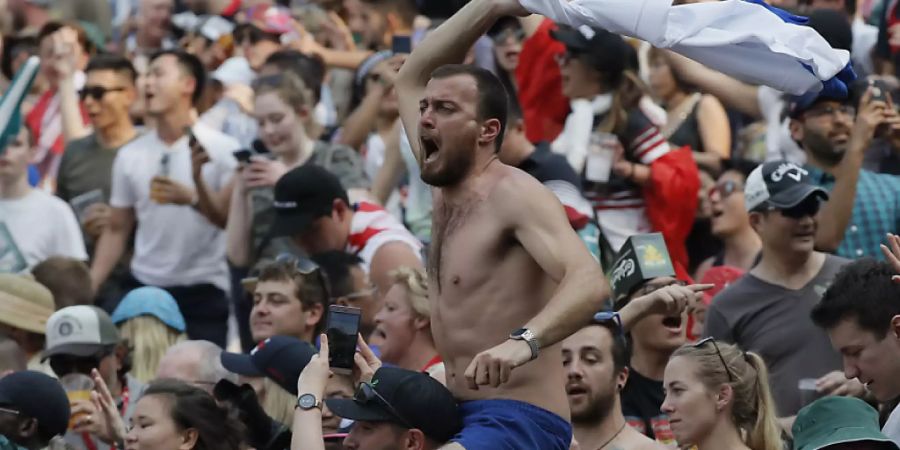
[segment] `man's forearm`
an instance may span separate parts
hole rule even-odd
[[[835,185],[829,195],[829,199],[822,207],[818,216],[828,220],[819,220],[815,238],[817,248],[823,251],[834,252],[843,240],[851,219],[863,156],[861,152],[851,151],[847,152],[846,156],[842,162],[836,177]]]
[[[404,64],[397,84],[411,84],[415,86],[422,87],[426,85],[432,73],[436,68],[448,64],[457,64],[462,62],[470,49],[481,36],[486,33],[499,17],[498,9],[492,0],[473,0],[426,37],[416,48]]]
[[[338,143],[348,146],[358,151],[365,142],[367,137],[373,130],[383,96],[384,87],[376,87],[370,92],[366,96],[360,104],[347,118],[341,131],[338,139]]]
[[[560,284],[555,294],[541,312],[525,325],[530,330],[536,335],[542,347],[548,347],[564,339],[588,323],[594,313],[601,310],[603,300],[609,294],[605,283],[598,280],[603,280],[605,275],[597,268],[583,268],[566,276]]]
[[[110,228],[101,235],[96,247],[95,257],[90,270],[90,275],[95,291],[107,278],[124,253],[127,239],[127,233],[122,230],[118,230]]]
[[[196,188],[197,200],[196,209],[213,224],[218,227],[224,229],[227,223],[228,215],[228,208],[227,204],[223,205],[217,198],[217,193],[207,186],[205,182],[201,179],[194,179]],[[228,199],[230,202],[230,194]]]

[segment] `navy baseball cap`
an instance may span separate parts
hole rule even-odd
[[[317,219],[331,214],[334,200],[339,198],[349,205],[349,198],[338,177],[321,167],[313,164],[307,164],[293,169],[281,177],[276,183],[274,190],[274,200],[273,204],[276,214],[276,218],[271,230],[271,237],[291,236],[306,230]]]
[[[221,361],[224,367],[231,372],[250,377],[267,377],[292,394],[297,395],[297,382],[300,374],[306,366],[313,355],[317,354],[316,348],[309,343],[293,337],[283,336],[274,336],[261,342],[248,354],[241,354],[222,352]]]
[[[48,440],[54,436],[65,434],[67,429],[70,416],[70,402],[64,389],[57,380],[45,374],[39,372],[26,370],[12,373],[0,379],[0,406],[17,411],[23,415],[37,420],[40,433],[42,437]]]
[[[746,181],[744,190],[745,196],[745,206],[747,211],[753,211],[765,205],[780,209],[789,209],[801,203],[809,197],[814,195],[824,200],[828,200],[828,194],[826,190],[812,183],[807,170],[793,163],[784,160],[765,162],[752,171]]]
[[[435,379],[423,373],[392,367],[381,367],[375,373],[370,384],[362,383],[353,399],[325,399],[325,403],[332,412],[340,417],[359,421],[374,422],[391,422],[409,429],[419,429],[427,436],[437,442],[447,442],[461,430],[462,426],[456,401],[448,389]]]

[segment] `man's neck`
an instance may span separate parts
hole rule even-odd
[[[595,450],[602,449],[615,439],[622,431],[626,423],[625,419],[621,411],[620,398],[616,393],[614,403],[610,409],[609,413],[598,422],[578,422],[573,420],[573,433],[581,448],[588,450]]]
[[[165,115],[158,117],[156,123],[156,130],[161,140],[170,146],[184,135],[184,128],[192,125],[193,122],[189,108],[176,109]]]
[[[28,183],[27,174],[22,174],[21,176],[7,179],[7,178],[0,177],[0,199],[9,200],[19,199],[24,197],[33,189]]]
[[[97,129],[96,136],[97,140],[103,148],[115,149],[120,147],[134,138],[137,132],[129,118],[106,127]]]
[[[648,349],[640,345],[635,342],[634,353],[631,360],[631,368],[639,374],[646,378],[657,381],[663,381],[665,367],[671,355],[666,353]]]
[[[822,160],[818,158],[809,151],[805,151],[806,160],[806,164],[816,168],[828,174],[833,175],[837,164],[831,164]]]
[[[520,166],[523,162],[535,152],[536,147],[528,141],[523,139],[522,144],[513,149],[513,154],[510,155],[508,164],[512,166],[516,167]]]
[[[135,34],[135,40],[137,44],[137,48],[144,51],[151,50],[157,50],[162,48],[163,39],[152,38],[145,33],[138,29]]]
[[[761,239],[751,227],[745,227],[734,235],[729,237],[724,240],[724,253],[726,261],[736,261],[743,263],[754,260],[759,253],[762,247]]]
[[[428,343],[426,338],[421,333],[417,333],[411,343],[408,347],[403,357],[397,362],[397,366],[412,371],[421,371],[438,353],[433,344]]]
[[[771,249],[764,249],[760,264],[751,271],[753,275],[770,283],[783,286],[790,289],[798,289],[804,286],[818,274],[825,260],[825,254],[816,251],[806,252],[796,252],[779,254]]]
[[[458,182],[451,185],[441,187],[440,189],[443,200],[451,205],[455,202],[464,201],[468,201],[473,191],[479,183],[479,178],[495,164],[502,164],[499,160],[498,154],[493,152],[488,156],[482,149],[477,149],[478,153],[473,164],[468,173]]]

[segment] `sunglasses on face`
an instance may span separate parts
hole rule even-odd
[[[724,200],[734,193],[738,191],[744,189],[738,182],[728,180],[717,184],[710,188],[709,195],[711,198],[715,192],[719,194],[720,199]]]
[[[3,413],[18,416],[22,413],[18,411],[10,408],[4,407],[0,407],[0,413]]]
[[[56,375],[61,377],[68,374],[75,373],[90,375],[92,370],[99,368],[100,361],[112,352],[104,351],[92,356],[82,357],[67,355],[59,355],[51,356],[49,362],[52,369]]]
[[[520,28],[506,28],[491,37],[491,38],[495,45],[502,45],[506,44],[507,40],[511,38],[516,42],[520,42],[524,40],[525,36],[525,32]]]
[[[122,87],[108,88],[100,86],[86,86],[79,91],[79,96],[82,102],[89,97],[96,101],[100,101],[107,93],[112,92],[117,92],[126,90]]]
[[[779,210],[782,215],[787,218],[798,220],[808,216],[815,217],[819,210],[821,205],[820,200],[816,197],[812,197],[805,200],[799,204],[791,208],[783,209],[779,209],[772,207],[769,208],[770,211],[775,210]]]
[[[706,344],[711,342],[725,370],[729,380],[729,382],[734,382],[734,377],[719,348],[716,341],[713,337],[708,337],[699,341],[693,345],[696,348],[700,348]]]
[[[397,419],[407,428],[412,429],[414,428],[384,397],[376,391],[373,385],[367,382],[362,382],[356,392],[353,398],[354,402],[365,405],[376,402],[383,406]]]

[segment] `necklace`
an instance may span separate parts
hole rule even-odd
[[[623,424],[614,435],[598,448],[598,450],[601,450],[611,443],[614,439],[615,440],[618,436],[624,429],[628,422],[624,422]]]

